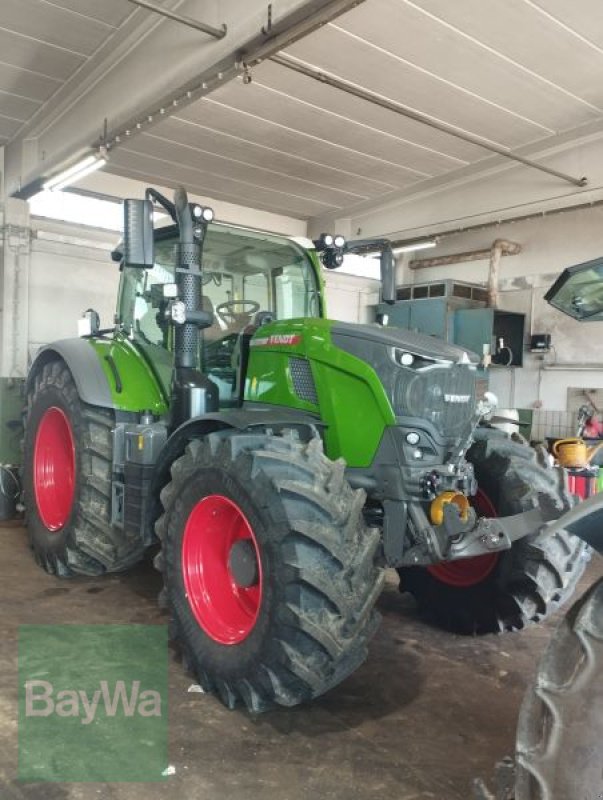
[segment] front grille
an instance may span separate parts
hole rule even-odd
[[[303,358],[291,357],[289,363],[292,381],[294,389],[299,398],[315,405],[318,405],[318,399],[315,385],[309,361]]]
[[[475,411],[476,399],[475,370],[468,366],[459,364],[442,367],[437,366],[416,370],[401,367],[396,371],[392,385],[392,405],[397,416],[412,416],[429,420],[447,439],[459,436],[471,422]]]
[[[456,444],[469,437],[476,420],[476,405],[477,357],[455,346],[429,336],[394,328],[337,323],[332,332],[333,344],[372,367],[380,380],[397,418],[412,417],[429,421],[442,439],[451,444]]]

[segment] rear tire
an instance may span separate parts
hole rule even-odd
[[[582,541],[562,530],[554,535],[535,533],[513,543],[511,550],[502,552],[494,568],[482,579],[472,585],[456,586],[439,579],[425,568],[416,567],[400,569],[401,590],[412,592],[424,612],[441,627],[454,632],[471,635],[518,630],[530,623],[545,619],[571,596],[586,564],[588,548]],[[512,515],[532,509],[539,503],[550,503],[559,516],[572,505],[562,470],[546,468],[537,462],[535,450],[527,446],[513,441],[499,431],[482,429],[477,440],[466,456],[474,466],[479,487],[485,493],[500,516]]]
[[[71,373],[62,361],[54,361],[44,365],[34,379],[33,387],[28,396],[25,424],[23,480],[27,527],[31,546],[37,563],[50,573],[65,577],[77,574],[94,575],[124,570],[140,560],[144,551],[141,538],[131,539],[111,527],[112,431],[115,417],[111,411],[85,404],[80,399]]]
[[[352,490],[344,477],[344,463],[328,461],[317,438],[304,445],[293,435],[221,432],[189,444],[184,455],[172,464],[172,479],[160,495],[165,512],[155,527],[163,548],[155,564],[164,573],[164,599],[171,614],[171,633],[179,645],[185,663],[206,692],[214,692],[229,709],[244,701],[249,711],[260,712],[273,705],[293,706],[321,695],[353,672],[366,659],[368,642],[379,621],[374,606],[382,586],[384,572],[375,566],[375,553],[379,543],[379,532],[364,525],[362,510],[365,493]],[[259,555],[252,601],[235,637],[232,633],[232,604],[238,604],[241,591],[230,569],[233,536],[202,513],[205,502],[215,515],[225,508],[236,508],[236,523]],[[203,598],[194,597],[195,582],[209,564],[191,562],[190,536],[196,535],[204,552],[208,526],[212,526],[211,537],[224,536],[224,552],[220,563],[220,546],[209,548],[213,566],[205,584]],[[211,579],[218,569],[224,578],[219,587]]]
[[[516,757],[517,778],[515,800],[583,800],[601,797],[603,754],[603,579],[601,579],[571,609],[556,631],[540,662],[536,680],[528,690],[521,708],[518,726]]]

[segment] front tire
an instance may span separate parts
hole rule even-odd
[[[62,361],[54,361],[44,365],[35,377],[27,402],[25,425],[23,477],[27,529],[35,560],[48,572],[65,578],[77,574],[97,576],[106,572],[123,570],[140,560],[144,551],[141,539],[127,537],[111,528],[112,430],[115,419],[111,411],[85,404],[80,399],[71,373]]]
[[[383,572],[374,565],[380,533],[365,526],[362,514],[365,493],[352,490],[344,477],[344,463],[328,461],[317,438],[304,445],[293,434],[280,436],[228,432],[209,435],[208,439],[190,442],[184,455],[172,465],[172,479],[160,495],[165,511],[155,527],[163,548],[156,561],[164,576],[164,594],[171,616],[171,630],[183,653],[184,661],[206,691],[215,693],[229,709],[243,701],[250,711],[259,712],[273,705],[293,706],[321,695],[353,672],[366,659],[368,642],[379,621],[373,608],[382,586]]]
[[[488,555],[466,560],[473,563],[464,564],[462,560],[429,568],[412,567],[399,570],[402,591],[409,591],[415,596],[420,607],[436,624],[450,631],[470,635],[520,630],[530,623],[542,621],[569,598],[585,568],[587,547],[581,540],[564,531],[552,535],[536,532],[514,542],[510,550],[500,554],[495,561]],[[477,511],[485,516],[518,514],[546,501],[561,515],[573,502],[566,488],[563,470],[546,468],[537,462],[535,451],[526,445],[514,442],[498,431],[484,429],[466,456],[474,465],[483,505]]]

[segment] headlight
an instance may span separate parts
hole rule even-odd
[[[172,303],[170,310],[172,320],[177,324],[184,324],[186,320],[186,307],[184,302],[180,301],[175,301],[177,302]]]

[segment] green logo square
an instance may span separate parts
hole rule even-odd
[[[19,629],[19,779],[29,781],[90,782],[135,781],[151,782],[164,780],[162,773],[168,765],[167,710],[168,694],[168,642],[166,625],[23,625]]]

